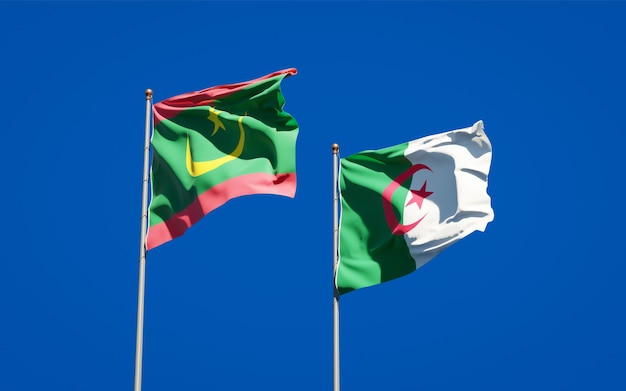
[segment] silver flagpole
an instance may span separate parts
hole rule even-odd
[[[336,276],[338,261],[338,156],[339,148],[338,144],[332,144],[333,156],[333,190],[334,194],[333,207],[333,262],[334,276]],[[339,293],[335,282],[334,284],[334,296],[333,303],[334,311],[333,316],[334,322],[333,326],[334,356],[334,391],[340,391],[340,371],[339,340]]]
[[[148,214],[148,194],[149,166],[150,130],[150,116],[152,97],[152,90],[147,88],[145,92],[146,98],[146,114],[145,127],[143,181],[142,196],[142,205],[141,228],[139,265],[138,301],[137,312],[136,347],[134,391],[141,391],[142,371],[143,332],[144,314],[145,282],[146,246],[145,247],[146,237]]]

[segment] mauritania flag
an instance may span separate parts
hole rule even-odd
[[[196,223],[205,215],[235,197],[253,194],[272,194],[294,197],[296,188],[295,161],[295,149],[299,127],[294,118],[282,109],[285,102],[281,90],[281,82],[285,77],[297,74],[296,69],[290,68],[267,75],[251,81],[214,87],[169,98],[153,106],[154,130],[152,138],[151,197],[149,212],[149,224],[146,248],[151,249],[182,235],[189,227]]]
[[[341,215],[339,231],[339,258],[334,283],[341,294],[387,281],[409,274],[429,261],[446,248],[476,230],[483,231],[494,216],[487,187],[492,154],[491,144],[484,132],[482,121],[478,121],[473,126],[429,136],[395,146],[373,151],[366,151],[341,159],[340,180]]]

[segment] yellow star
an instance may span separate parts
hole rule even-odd
[[[211,136],[215,135],[217,131],[221,128],[221,129],[226,130],[224,125],[220,119],[219,118],[219,113],[221,112],[213,108],[210,108],[210,113],[208,119],[214,123],[214,127],[213,132]]]

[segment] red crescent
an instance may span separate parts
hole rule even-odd
[[[422,221],[425,216],[410,224],[406,225],[400,223],[394,213],[391,201],[394,193],[401,185],[405,181],[411,177],[418,171],[425,169],[432,171],[429,167],[423,164],[417,164],[412,166],[393,180],[390,185],[385,188],[382,194],[383,207],[386,220],[389,227],[394,235],[402,236],[413,229]]]

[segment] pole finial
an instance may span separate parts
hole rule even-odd
[[[339,150],[339,145],[337,143],[333,143],[332,145],[332,149],[334,154],[337,154]]]
[[[146,99],[149,100],[152,98],[153,91],[149,88],[145,90]]]

